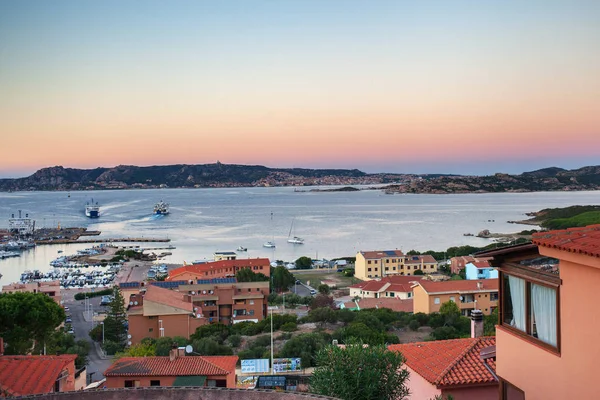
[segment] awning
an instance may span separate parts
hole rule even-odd
[[[177,376],[172,386],[198,386],[202,387],[205,386],[206,378],[206,376]]]

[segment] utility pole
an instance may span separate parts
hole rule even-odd
[[[271,366],[272,374],[275,374],[274,367],[274,358],[273,339],[273,309],[271,308],[271,332]]]

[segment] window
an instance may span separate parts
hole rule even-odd
[[[501,306],[501,322],[503,326],[535,340],[556,350],[559,350],[559,330],[558,287],[543,284],[524,278],[504,273],[501,273],[503,300]]]
[[[378,260],[374,260],[374,264],[378,264]]]
[[[500,379],[501,399],[504,400],[525,400],[525,395],[524,391],[515,386],[508,382],[503,379]]]
[[[385,267],[385,271],[389,271],[389,267]]]
[[[149,332],[153,332],[153,328],[149,328]]]
[[[124,383],[124,387],[128,388],[129,387],[140,387],[140,381],[129,380],[125,380]]]
[[[249,304],[252,305],[254,305],[254,300],[249,300]]]
[[[248,311],[248,315],[253,316],[254,314],[254,309],[253,311],[252,309]]]
[[[390,263],[390,259],[386,259],[386,263]]]
[[[493,301],[497,301],[498,299],[498,293],[496,292],[494,293],[490,293],[490,300]]]
[[[160,380],[151,380],[150,382],[150,386],[160,386]]]
[[[367,260],[369,261],[366,263],[371,264],[371,260]]]
[[[412,292],[408,292],[408,296],[406,297],[411,298],[412,296]]]
[[[450,301],[455,302],[455,298],[456,297],[452,296],[450,297]]]
[[[434,304],[440,304],[440,299],[441,298],[438,297],[434,298]]]

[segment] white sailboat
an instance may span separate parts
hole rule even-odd
[[[300,237],[296,236],[291,236],[293,231],[294,225],[294,220],[293,218],[288,236],[287,242],[293,244],[304,244],[304,239]]]
[[[276,246],[274,240],[274,236],[273,234],[273,239],[270,241],[265,242],[263,245],[263,247],[268,248],[275,248]],[[273,212],[271,212],[271,230],[272,228]]]

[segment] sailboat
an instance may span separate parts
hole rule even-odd
[[[268,241],[263,244],[263,247],[270,248],[275,248],[276,246],[274,240],[274,234],[273,237],[272,241]],[[273,214],[271,211],[271,228],[272,230],[272,226]]]
[[[294,220],[293,218],[288,236],[287,242],[293,244],[304,244],[304,239],[300,237],[296,236],[291,237],[293,230],[294,224]]]

